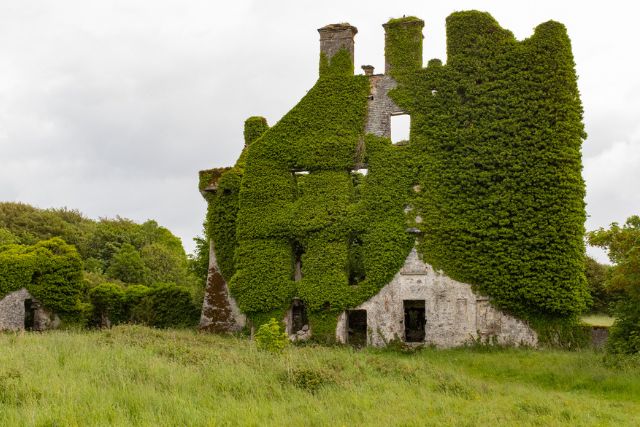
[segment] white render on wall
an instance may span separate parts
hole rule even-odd
[[[488,298],[474,293],[470,285],[453,280],[422,261],[414,247],[400,270],[393,278],[379,293],[354,309],[367,310],[367,341],[369,345],[381,347],[394,340],[404,341],[405,330],[404,323],[404,300],[424,300],[426,317],[425,344],[443,348],[459,346],[478,340],[489,341],[504,344],[536,346],[538,341],[536,333],[524,322],[494,308],[490,303]],[[337,342],[347,343],[348,339],[347,314],[343,313],[339,318],[336,333]]]

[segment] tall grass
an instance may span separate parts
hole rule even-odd
[[[270,426],[326,426],[519,425],[637,425],[640,418],[640,368],[634,367],[618,370],[604,366],[598,353],[504,349],[489,351],[485,349],[425,350],[407,354],[386,350],[366,349],[359,351],[344,347],[290,347],[281,355],[259,352],[249,340],[200,334],[189,331],[161,331],[135,326],[120,326],[109,331],[0,334],[0,425],[5,426],[208,426],[231,425]]]

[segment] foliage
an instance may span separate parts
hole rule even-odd
[[[131,308],[133,320],[158,328],[181,327],[193,327],[197,322],[199,315],[199,310],[195,307],[188,289],[174,284],[156,284],[147,291],[140,292],[140,288],[136,289],[137,296],[140,302],[135,306]],[[129,296],[136,297],[133,293]]]
[[[125,305],[125,293],[123,287],[119,285],[111,283],[103,283],[94,287],[89,290],[89,296],[94,312],[94,321],[101,326],[105,326],[109,323],[116,324],[126,320]]]
[[[82,278],[82,261],[74,246],[65,243],[60,237],[39,242],[34,245],[7,245],[0,248],[0,297],[24,287],[47,308],[69,320],[79,320],[83,310],[81,299],[84,289]]]
[[[287,345],[289,341],[287,336],[280,324],[275,318],[271,318],[268,323],[265,323],[260,326],[255,334],[254,338],[258,349],[276,354],[281,353]]]
[[[145,265],[138,251],[130,244],[124,243],[113,256],[109,267],[106,272],[107,276],[111,278],[120,280],[127,283],[142,283],[145,281],[146,271]]]
[[[205,283],[207,278],[209,267],[209,242],[205,238],[198,236],[194,237],[195,247],[194,253],[188,255],[188,260],[187,267],[191,275],[197,278],[203,283]]]
[[[185,280],[188,276],[187,269],[187,262],[184,256],[181,256],[160,243],[154,243],[144,246],[140,251],[140,256],[143,263],[145,272],[144,283],[149,284],[163,282],[170,282],[178,284],[185,285]]]
[[[609,259],[614,263],[606,283],[608,290],[620,292],[622,296],[614,308],[614,313],[616,320],[610,331],[606,349],[613,353],[625,353],[629,354],[640,353],[640,216],[633,215],[626,222],[621,228],[617,223],[613,223],[608,230],[601,228],[588,234],[588,240],[591,245],[598,246],[608,250]]]
[[[589,256],[585,256],[585,271],[589,292],[591,299],[588,308],[591,312],[608,313],[610,312],[610,305],[612,301],[612,292],[609,292],[606,287],[606,280],[610,267],[606,265],[598,263],[597,261]]]
[[[141,224],[119,217],[112,219],[103,218],[96,221],[87,218],[77,211],[65,209],[39,209],[25,204],[2,202],[0,206],[0,246],[6,243],[31,244],[54,237],[61,237],[68,243],[75,245],[84,262],[84,271],[91,274],[92,281],[104,282],[143,283],[149,285],[159,282],[172,282],[189,288],[194,298],[201,301],[206,275],[197,277],[188,266],[189,261],[182,246],[181,240],[155,221],[149,220]],[[107,273],[108,277],[102,277],[103,273]]]
[[[400,84],[390,95],[411,117],[411,144],[414,155],[420,157],[417,183],[425,190],[417,194],[415,207],[424,221],[417,226],[425,233],[418,247],[426,261],[458,280],[475,285],[476,291],[491,296],[494,305],[525,318],[547,317],[570,318],[584,310],[587,296],[583,257],[584,192],[580,148],[583,137],[582,113],[570,44],[564,26],[552,21],[539,25],[531,38],[520,43],[485,12],[456,12],[447,18],[447,65],[432,60],[428,67],[414,72],[391,72]],[[387,47],[387,62],[405,63],[393,45]],[[394,34],[402,45],[402,33]]]
[[[85,247],[87,239],[95,224],[76,210],[70,210],[66,208],[58,209],[39,209],[23,203],[5,202],[0,202],[0,227],[5,228],[15,235],[22,244],[32,245],[42,240],[47,240],[57,236],[66,242],[75,246],[82,252],[81,248]]]
[[[19,243],[19,239],[9,230],[5,228],[0,227],[0,246],[11,244],[17,244]]]

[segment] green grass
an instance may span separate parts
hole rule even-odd
[[[592,326],[611,327],[616,319],[605,314],[592,314],[586,315],[581,317],[582,322]]]
[[[520,426],[581,425],[636,425],[640,415],[640,368],[613,369],[602,365],[602,354],[591,352],[538,351],[526,349],[490,349],[424,350],[408,354],[386,350],[367,349],[359,351],[344,347],[288,347],[282,355],[259,352],[250,340],[199,334],[189,331],[161,331],[135,326],[123,326],[107,331],[0,334],[0,426],[209,426],[232,425],[275,426],[328,426],[515,425]]]

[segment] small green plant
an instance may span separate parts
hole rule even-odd
[[[321,388],[331,382],[330,378],[324,372],[317,370],[305,368],[300,369],[294,369],[287,373],[286,379],[288,383],[300,389],[313,393],[317,392]]]
[[[268,322],[260,326],[255,335],[255,340],[257,348],[272,353],[277,354],[282,352],[289,342],[286,334],[281,327],[280,323],[275,318],[271,318]]]

